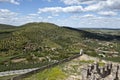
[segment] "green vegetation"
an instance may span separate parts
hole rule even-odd
[[[55,67],[53,68],[47,69],[41,72],[31,76],[31,77],[24,79],[25,80],[64,80],[67,76],[61,69],[60,67]]]
[[[103,58],[101,59],[108,60],[109,61],[120,62],[120,57],[113,57],[111,58]]]
[[[81,60],[80,63],[86,63],[91,64],[95,62],[92,60]]]
[[[16,28],[15,26],[3,24],[0,24],[0,30],[3,30]]]
[[[80,63],[86,64],[84,63],[91,64],[92,64],[96,61],[92,60],[80,60]],[[99,66],[104,66],[105,64],[106,63],[100,62],[98,62]]]
[[[7,80],[16,76],[18,75],[12,75],[10,76],[0,77],[0,80]]]
[[[106,59],[117,61],[114,59],[117,55],[118,59],[120,56],[119,51],[120,53],[119,46],[120,48],[119,36],[108,35],[104,34],[97,34],[90,32],[82,30],[75,29],[66,27],[60,27],[54,24],[49,23],[45,23],[41,22],[42,23],[31,23],[23,25],[18,27],[7,25],[0,25],[0,66],[3,65],[1,66],[7,67],[3,70],[3,69],[0,68],[0,71],[2,71],[8,70],[8,67],[13,66],[18,64],[22,65],[21,68],[19,67],[13,68],[9,68],[10,70],[17,69],[27,68],[29,68],[25,66],[32,63],[36,63],[53,62],[58,61],[62,59],[67,58],[76,54],[79,53],[79,50],[82,49],[84,50],[84,53],[93,56],[98,57],[100,53],[101,53],[106,56]],[[118,52],[118,54],[106,54],[108,53],[98,52],[101,51],[108,51],[113,52],[111,51]],[[37,66],[31,66],[34,67],[39,67]],[[112,59],[108,58],[108,57],[112,57],[110,58]]]
[[[34,62],[30,63],[31,62],[27,63],[17,63],[17,64],[9,62],[9,64],[7,65],[1,65],[0,68],[0,72],[3,71],[4,71],[8,70],[6,71],[15,70],[25,69],[37,67],[41,67],[45,65],[51,64],[53,62],[50,62],[46,61],[48,62],[43,61],[45,62],[40,62],[32,63]]]
[[[105,34],[118,35],[120,35],[120,29],[109,29],[105,28],[107,29],[103,28],[97,28],[99,29],[95,28],[96,29],[93,28],[89,29],[91,28],[87,29],[81,29],[84,30],[96,33]]]
[[[47,23],[28,23],[30,24],[22,25],[21,27],[13,29],[8,29],[1,31],[1,34],[7,37],[1,37],[0,42],[0,64],[8,67],[12,65],[13,66],[18,64],[25,64],[22,68],[26,68],[24,66],[29,64],[29,62],[35,63],[48,61],[50,60],[51,62],[55,60],[60,60],[76,54],[75,52],[78,51],[81,47],[80,45],[78,48],[74,46],[78,46],[73,44],[75,44],[81,41],[81,38],[77,38],[80,36],[80,33],[78,32],[63,28],[56,26],[58,25]],[[25,61],[19,61],[19,59],[24,59],[25,57]],[[8,32],[6,35],[5,32],[8,31]],[[21,69],[19,68],[15,67],[17,68],[15,69]],[[8,68],[4,69],[7,70],[8,70]],[[12,67],[11,70],[13,69]],[[73,49],[72,47],[73,46]]]
[[[99,66],[105,66],[105,63],[101,62],[99,62]]]

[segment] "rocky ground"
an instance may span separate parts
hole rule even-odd
[[[87,67],[91,64],[95,64],[93,63],[98,62],[101,67],[104,66],[106,65],[104,64],[111,63],[114,65],[116,65],[120,63],[115,63],[108,61],[102,60],[98,58],[93,57],[83,54],[85,55],[83,55],[80,57],[71,61],[66,63],[62,65],[62,70],[69,76],[64,80],[82,80],[82,74],[86,74],[83,70],[83,69],[87,69]],[[110,75],[104,80],[107,80],[111,78],[112,77],[114,77]]]
[[[83,55],[78,58],[77,58],[73,60],[62,64],[53,68],[48,69],[42,72],[40,72],[25,79],[23,80],[82,80],[82,76],[83,78],[82,74],[86,74],[86,72],[84,70],[88,68],[89,65],[90,67],[90,64],[94,64],[95,62],[99,62],[98,63],[100,66],[101,67],[105,66],[105,64],[110,63],[111,63],[111,62],[99,59],[99,58],[92,57],[84,54]],[[107,79],[111,80],[111,77],[114,77],[110,75],[111,76],[106,76],[108,77],[104,80],[109,80]],[[120,64],[118,63],[113,63],[112,61],[113,65]],[[100,80],[102,80],[101,78]]]

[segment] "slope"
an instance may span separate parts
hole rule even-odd
[[[23,25],[18,28],[14,29],[11,31],[10,32],[11,35],[7,37],[0,39],[0,57],[1,71],[7,70],[10,69],[15,69],[28,68],[37,67],[41,65],[39,64],[45,62],[45,63],[58,61],[60,60],[76,54],[78,54],[80,49],[83,49],[85,54],[91,55],[96,57],[100,55],[97,53],[102,53],[98,51],[108,51],[120,52],[119,48],[120,46],[119,40],[119,36],[115,36],[100,34],[97,33],[97,34],[82,30],[79,30],[71,28],[64,27],[60,27],[54,24],[41,22],[42,23],[30,23]],[[105,56],[109,58],[111,54],[106,54],[105,52]],[[114,59],[119,59],[119,56],[120,54],[117,54],[117,55]],[[114,54],[112,54],[112,58],[113,57],[114,57]],[[3,69],[2,67],[7,67]],[[113,59],[111,58],[111,59],[112,61]],[[8,67],[5,66],[8,65]]]

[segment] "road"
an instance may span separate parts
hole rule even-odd
[[[37,69],[39,68],[31,68],[33,69],[29,69],[17,70],[10,71],[0,72],[0,77],[13,75],[17,75],[27,73]]]
[[[33,68],[29,69],[17,70],[10,71],[0,72],[0,77],[4,76],[17,75],[24,74],[32,71],[35,70],[40,69],[38,68]],[[80,52],[80,55],[82,55],[83,50],[81,48]],[[59,63],[58,61],[57,63]],[[69,61],[69,60],[68,59],[68,61]]]

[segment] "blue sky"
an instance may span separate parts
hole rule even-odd
[[[0,0],[0,23],[3,24],[18,25],[16,26],[21,25],[32,22],[47,22],[54,23],[61,26],[77,27],[88,28],[120,28],[120,0]]]

